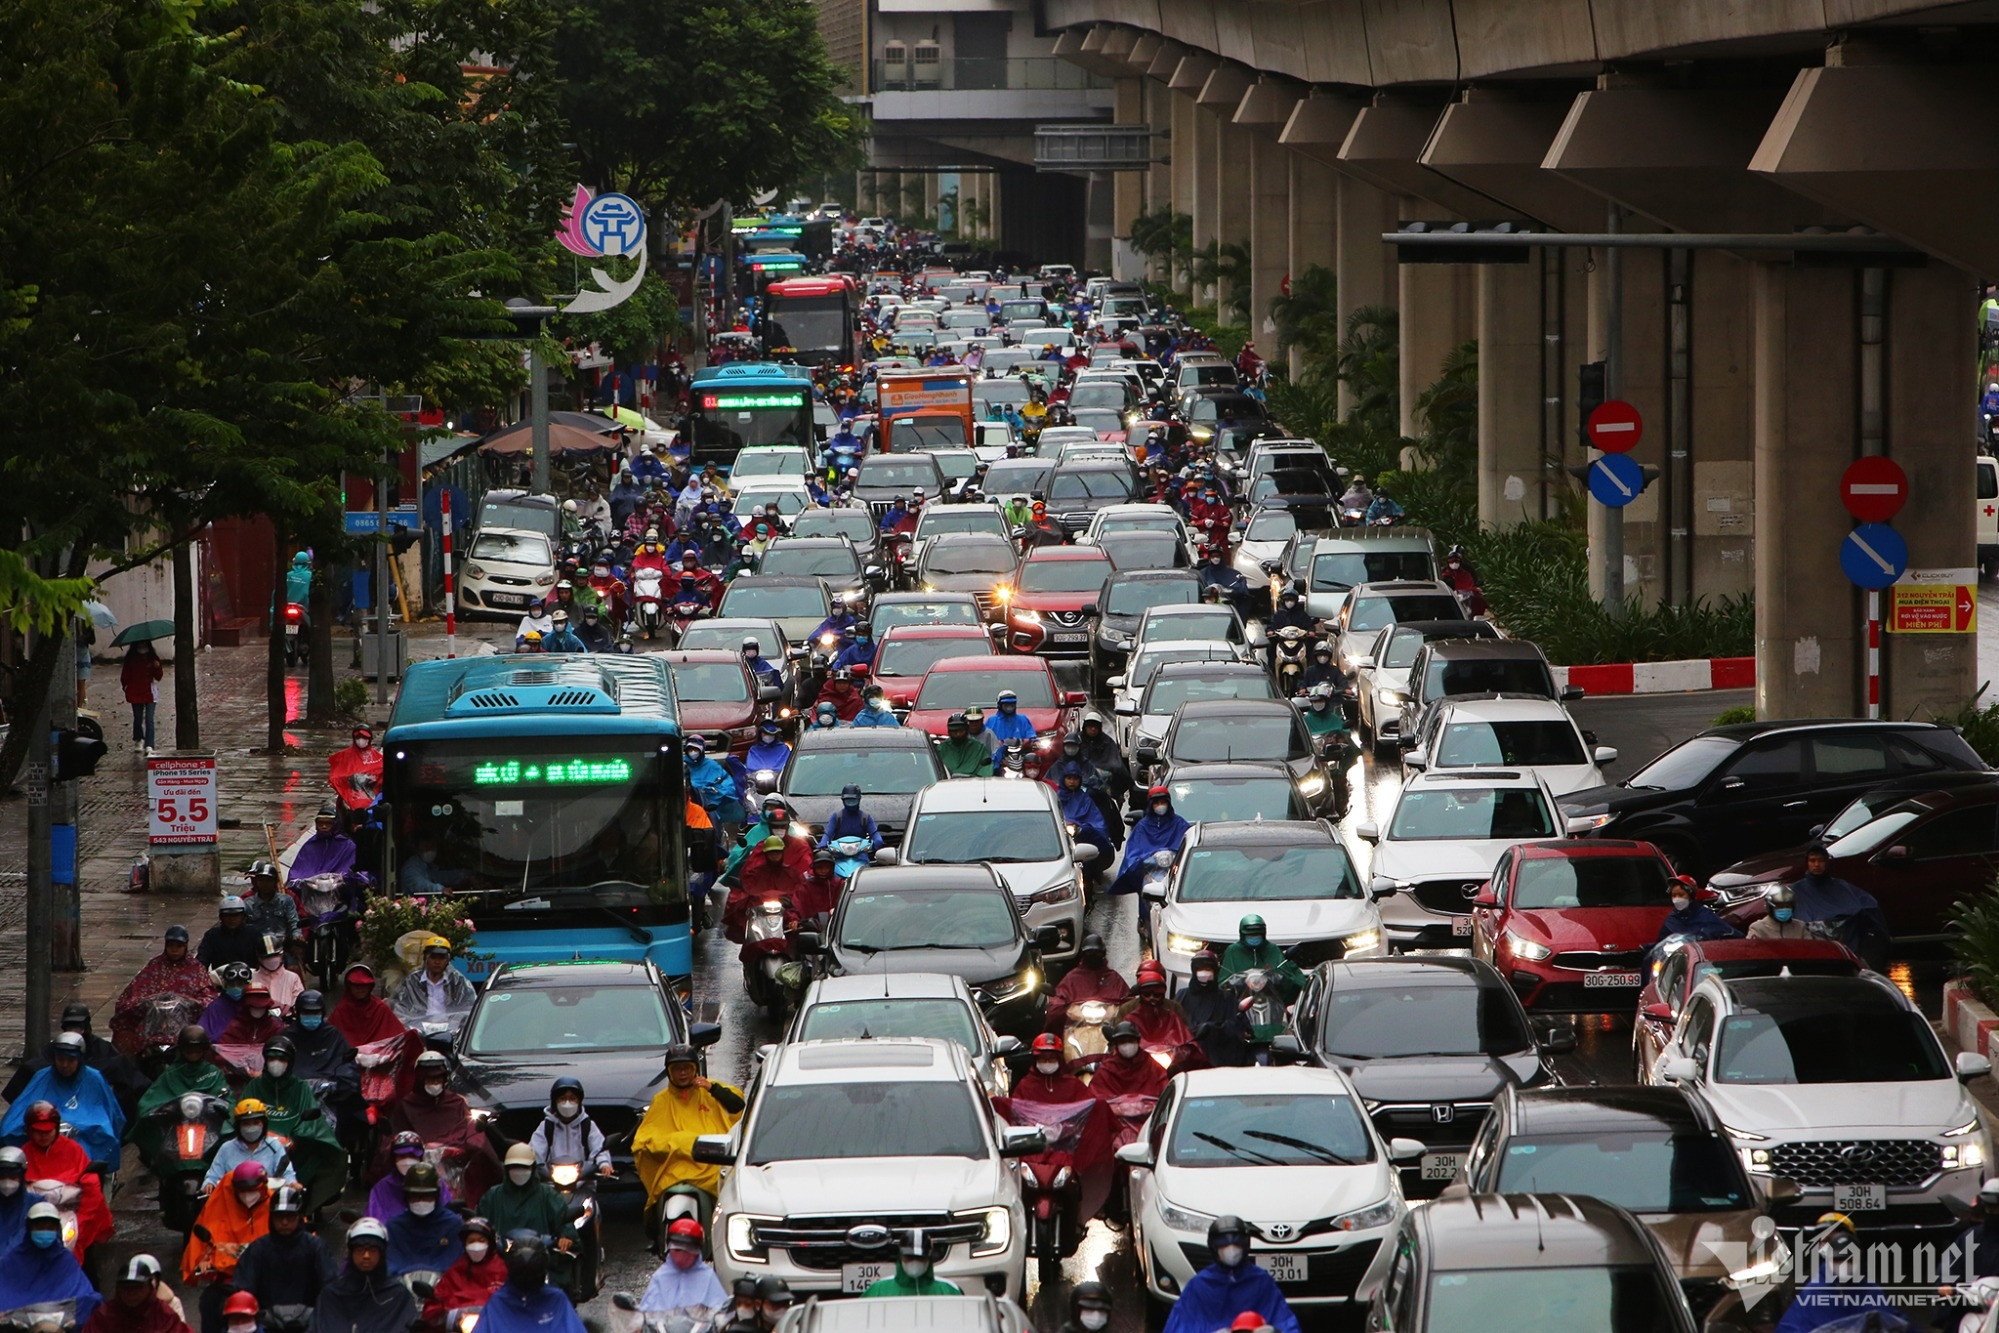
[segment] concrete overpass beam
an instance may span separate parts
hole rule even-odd
[[[1444,109],[1419,158],[1423,166],[1491,200],[1486,217],[1522,215],[1562,231],[1594,230],[1603,224],[1603,202],[1581,186],[1543,169],[1543,161],[1571,106],[1568,101],[1528,100],[1507,93],[1474,88],[1466,91],[1460,100]]]

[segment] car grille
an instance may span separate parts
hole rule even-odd
[[[1064,628],[1073,628],[1083,625],[1088,619],[1087,613],[1080,611],[1045,611],[1041,614],[1045,620],[1053,625]]]
[[[532,580],[525,578],[520,578],[495,575],[488,575],[487,580],[490,584],[508,586],[530,586]]]
[[[1380,1242],[1374,1238],[1351,1246],[1326,1252],[1309,1252],[1307,1260],[1307,1282],[1288,1284],[1282,1289],[1286,1298],[1314,1297],[1318,1298],[1351,1296],[1373,1260]],[[1214,1262],[1212,1253],[1207,1246],[1188,1242],[1180,1242],[1180,1248],[1189,1263],[1197,1273]],[[1288,1242],[1262,1241],[1257,1248],[1281,1251],[1287,1248]],[[1329,1218],[1321,1230],[1330,1230]]]
[[[1084,509],[1082,510],[1062,512],[1054,515],[1061,524],[1072,532],[1080,531],[1088,527],[1093,517],[1093,510]]]
[[[1308,971],[1322,962],[1340,961],[1344,956],[1345,947],[1342,939],[1328,939],[1303,941],[1287,949],[1287,955],[1301,970]]]
[[[1552,965],[1559,968],[1586,971],[1637,971],[1642,970],[1647,952],[1642,948],[1610,952],[1579,951],[1556,953],[1552,960]]]
[[[1524,1002],[1530,995],[1533,1012],[1613,1013],[1629,1015],[1639,992],[1639,987],[1589,988],[1578,982],[1544,982],[1536,990],[1531,974],[1515,974],[1510,980]]]
[[[796,1265],[814,1270],[837,1270],[844,1264],[892,1259],[902,1231],[922,1227],[933,1246],[933,1254],[941,1255],[946,1246],[973,1242],[983,1234],[984,1222],[959,1219],[948,1213],[860,1216],[792,1217],[776,1223],[753,1223],[752,1240],[760,1248],[783,1248]],[[880,1244],[860,1245],[849,1233],[864,1226],[884,1228],[886,1237]]]
[[[990,590],[974,592],[973,596],[981,619],[987,619],[992,617],[998,604],[995,596]]]
[[[1847,1140],[1839,1141],[1813,1141],[1779,1144],[1771,1150],[1770,1168],[1774,1175],[1788,1177],[1809,1188],[1822,1188],[1844,1183],[1881,1184],[1891,1186],[1916,1186],[1940,1172],[1941,1148],[1933,1142],[1922,1140]]]
[[[1477,1134],[1490,1107],[1489,1102],[1439,1102],[1433,1103],[1383,1105],[1370,1112],[1370,1118],[1383,1138],[1406,1137],[1421,1141],[1427,1149],[1435,1151],[1467,1146]],[[1437,1119],[1437,1108],[1449,1107],[1450,1119]]]
[[[1458,878],[1447,880],[1418,882],[1410,892],[1419,905],[1433,912],[1460,915],[1468,914],[1471,908],[1471,901],[1466,895],[1466,889],[1476,890],[1483,880]]]

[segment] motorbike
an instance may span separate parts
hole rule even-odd
[[[333,992],[336,980],[344,971],[359,939],[354,906],[359,893],[354,876],[325,874],[291,882],[296,894],[305,942],[305,966],[318,977],[322,989]]]
[[[612,1308],[608,1320],[608,1333],[703,1333],[716,1327],[717,1314],[702,1307],[693,1306],[662,1310],[641,1310],[636,1299],[628,1292],[618,1292],[612,1296]]]
[[[648,1233],[653,1239],[650,1247],[654,1253],[663,1256],[665,1249],[665,1238],[672,1223],[683,1217],[691,1218],[701,1224],[705,1235],[709,1232],[715,1198],[687,1181],[667,1186],[652,1209]],[[708,1254],[713,1252],[712,1235],[703,1245]]]
[[[705,601],[678,600],[670,607],[670,617],[676,642],[695,621],[710,614],[710,608]]]
[[[550,1257],[560,1256],[552,1270],[552,1276],[577,1306],[594,1298],[600,1289],[603,1258],[596,1192],[597,1173],[577,1162],[552,1162],[549,1167],[550,1183],[567,1201],[566,1224],[572,1231],[573,1249],[569,1251],[553,1250]]]
[[[913,561],[913,534],[900,532],[885,534],[883,539],[887,565],[889,587],[898,588],[906,586]]]
[[[1279,697],[1290,698],[1302,692],[1306,655],[1311,635],[1302,627],[1291,625],[1276,630],[1272,635],[1274,675]]]
[[[204,1201],[202,1185],[206,1172],[222,1142],[221,1129],[230,1109],[224,1100],[190,1092],[152,1112],[167,1125],[160,1152],[148,1165],[160,1182],[159,1195],[162,1223],[171,1230],[186,1233],[199,1215]]]
[[[1070,1004],[1066,1011],[1063,1037],[1065,1060],[1072,1063],[1103,1055],[1109,1048],[1104,1032],[1117,1006],[1101,1000],[1087,1000]]]
[[[1037,738],[1031,742],[1017,738],[1005,742],[1001,754],[995,758],[995,777],[1005,779],[1040,781],[1048,765],[1052,743],[1045,738]]]
[[[843,885],[859,869],[871,863],[871,847],[868,839],[859,835],[836,839],[829,844],[836,857],[835,872]]]
[[[281,615],[285,638],[284,649],[285,662],[288,669],[297,666],[309,657],[309,623],[304,606],[297,603],[285,603]]]
[[[1151,914],[1155,905],[1164,901],[1176,856],[1170,849],[1162,849],[1152,854],[1141,881],[1139,930],[1142,938],[1149,947],[1151,943]]]
[[[1253,1063],[1262,1066],[1272,1065],[1271,1044],[1275,1037],[1285,1031],[1286,1008],[1277,992],[1270,988],[1270,977],[1264,968],[1251,968],[1242,975],[1239,987],[1250,1003],[1244,1014],[1251,1027],[1250,1047]]]
[[[748,917],[742,960],[745,989],[752,1002],[765,1008],[774,1019],[780,1019],[802,996],[806,975],[796,956],[795,943],[785,925],[787,902],[782,898],[772,898],[760,902]],[[863,839],[843,840],[863,843]]]
[[[632,583],[633,611],[631,629],[649,640],[655,639],[664,622],[663,599],[663,573],[657,569],[648,567],[635,570]]]
[[[1009,1101],[1011,1123],[1042,1127],[1048,1146],[1019,1160],[1019,1180],[1026,1221],[1026,1250],[1033,1256],[1041,1282],[1051,1282],[1059,1273],[1062,1260],[1077,1251],[1089,1220],[1084,1211],[1084,1173],[1076,1155],[1091,1116],[1100,1112],[1092,1102],[1072,1105],[1025,1102],[1015,1097]]]
[[[70,1333],[78,1327],[74,1300],[56,1302],[40,1302],[6,1311],[0,1320],[4,1320],[4,1327],[17,1333]]]

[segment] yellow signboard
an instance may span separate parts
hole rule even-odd
[[[1896,633],[1976,633],[1976,587],[1963,584],[1896,584],[1891,588],[1892,600],[1888,629]]]

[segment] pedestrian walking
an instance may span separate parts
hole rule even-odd
[[[133,739],[135,746],[142,746],[141,754],[152,752],[155,744],[155,719],[159,682],[164,676],[164,666],[150,643],[141,641],[130,646],[121,666],[121,682],[126,699],[133,709]]]

